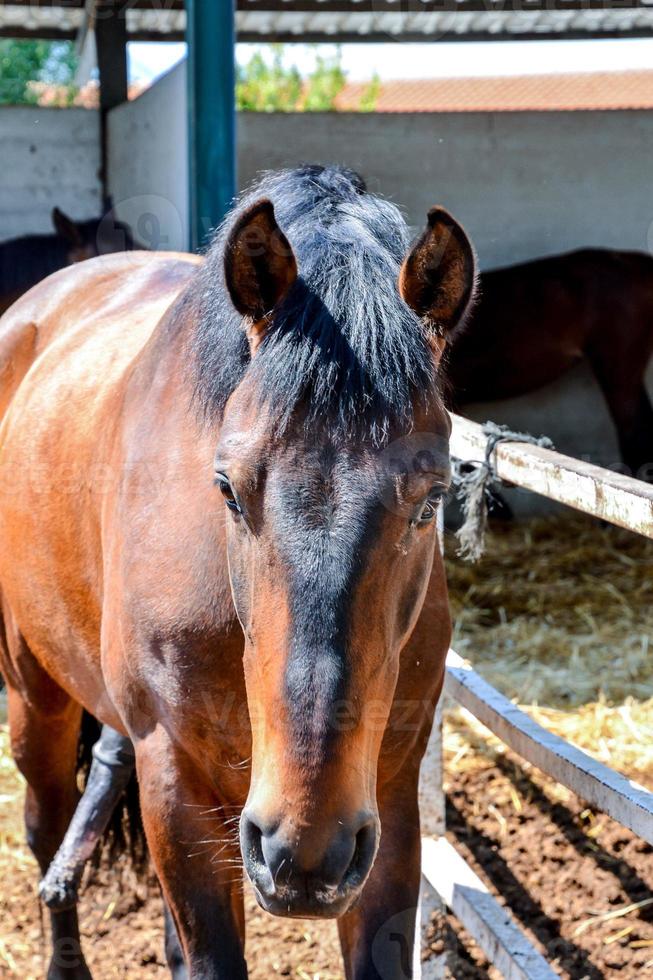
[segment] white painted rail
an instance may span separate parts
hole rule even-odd
[[[422,871],[425,878],[437,891],[456,916],[465,926],[491,962],[499,969],[506,980],[553,980],[557,975],[516,925],[510,912],[495,900],[482,881],[448,841],[443,837],[438,839],[424,838],[422,842]]]
[[[492,459],[497,475],[503,480],[640,534],[653,539],[653,485],[589,464],[550,450],[519,442],[501,442],[497,446]],[[457,415],[452,415],[453,429],[450,442],[451,455],[464,460],[484,460],[487,440],[480,425]]]
[[[593,758],[540,725],[477,674],[456,652],[450,650],[447,660],[445,690],[459,703],[465,707],[480,721],[523,758],[530,762],[568,788],[586,802],[612,817],[653,846],[653,794]]]

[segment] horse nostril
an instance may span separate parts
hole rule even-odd
[[[241,818],[241,850],[246,870],[256,886],[265,890],[274,891],[281,880],[291,874],[293,863],[292,849],[284,836],[277,833],[277,828],[271,826],[268,830],[245,812]],[[283,871],[283,878],[279,878]]]
[[[352,827],[348,832],[344,832],[330,845],[320,870],[325,884],[343,889],[355,888],[365,880],[375,857],[377,837],[376,821],[369,819],[355,832]]]
[[[356,835],[354,852],[342,882],[343,886],[354,887],[365,879],[372,865],[376,853],[377,841],[377,829],[375,821],[369,821],[361,827]]]
[[[268,824],[258,819],[249,811],[241,816],[241,848],[246,870],[255,887],[258,900],[269,911],[284,915],[314,914],[331,917],[338,914],[365,882],[374,861],[378,837],[378,821],[368,814],[353,822],[338,821],[337,833],[328,837],[318,827],[304,828],[299,832],[294,825],[286,826],[279,822]]]
[[[247,815],[244,812],[241,817],[240,828],[240,836],[241,850],[245,863],[254,868],[260,868],[265,865],[262,843],[262,831],[258,824]]]

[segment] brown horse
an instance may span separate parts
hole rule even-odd
[[[72,219],[55,207],[51,213],[55,234],[29,235],[0,242],[0,314],[29,289],[52,273],[67,266],[96,256],[135,248],[135,243],[129,226],[116,220],[111,210],[102,217],[79,222]]]
[[[494,400],[526,394],[554,380],[585,356],[590,362],[615,423],[623,460],[632,473],[643,479],[653,479],[653,412],[643,379],[653,348],[653,257],[644,254],[588,249],[484,273],[481,277],[480,301],[468,324],[449,351],[448,373],[454,406],[458,408],[473,401]]]
[[[96,259],[56,274],[17,303],[1,322],[3,392],[0,437],[0,583],[4,624],[2,656],[14,756],[27,781],[26,820],[30,844],[44,871],[62,839],[78,798],[75,779],[81,709],[133,739],[143,820],[150,852],[193,980],[245,978],[242,864],[264,909],[282,916],[337,917],[348,978],[397,980],[413,974],[405,959],[412,946],[420,873],[418,774],[441,684],[451,627],[434,517],[449,479],[449,421],[439,394],[438,365],[445,341],[464,319],[474,288],[474,256],[465,234],[446,212],[433,208],[421,239],[406,253],[406,228],[395,207],[367,193],[360,177],[345,170],[313,166],[269,176],[243,199],[218,235],[204,263],[188,255],[136,253]],[[49,978],[87,978],[74,907],[52,915],[54,949]]]

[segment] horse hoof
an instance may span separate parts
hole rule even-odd
[[[72,885],[68,882],[59,880],[56,876],[51,876],[49,872],[40,883],[38,889],[39,896],[47,907],[54,912],[58,912],[65,911],[72,908],[77,904],[78,898],[76,885]]]

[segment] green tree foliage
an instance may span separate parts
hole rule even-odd
[[[328,111],[334,109],[336,97],[345,84],[345,74],[341,66],[340,51],[333,57],[316,56],[316,67],[306,78],[302,78],[297,67],[284,65],[284,50],[282,45],[272,45],[270,59],[259,52],[255,53],[247,64],[239,67],[237,72],[236,101],[238,110],[251,111]]]
[[[372,112],[376,111],[377,103],[381,85],[379,76],[376,72],[364,90],[360,100],[359,111],[364,112]]]
[[[283,50],[281,46],[273,46],[271,64],[261,52],[256,52],[245,66],[238,66],[236,88],[236,105],[239,110],[250,111],[292,111],[297,107],[302,91],[302,79],[296,67],[286,68],[283,64]]]
[[[0,104],[35,104],[39,96],[29,83],[38,82],[69,87],[71,102],[76,90],[73,84],[77,63],[77,58],[73,43],[66,41],[49,41],[0,39]]]
[[[305,111],[329,111],[334,109],[336,97],[343,88],[346,81],[345,74],[341,66],[341,56],[339,50],[335,57],[328,58],[318,55],[316,61],[316,67],[312,74],[308,77],[304,94],[303,107]]]

